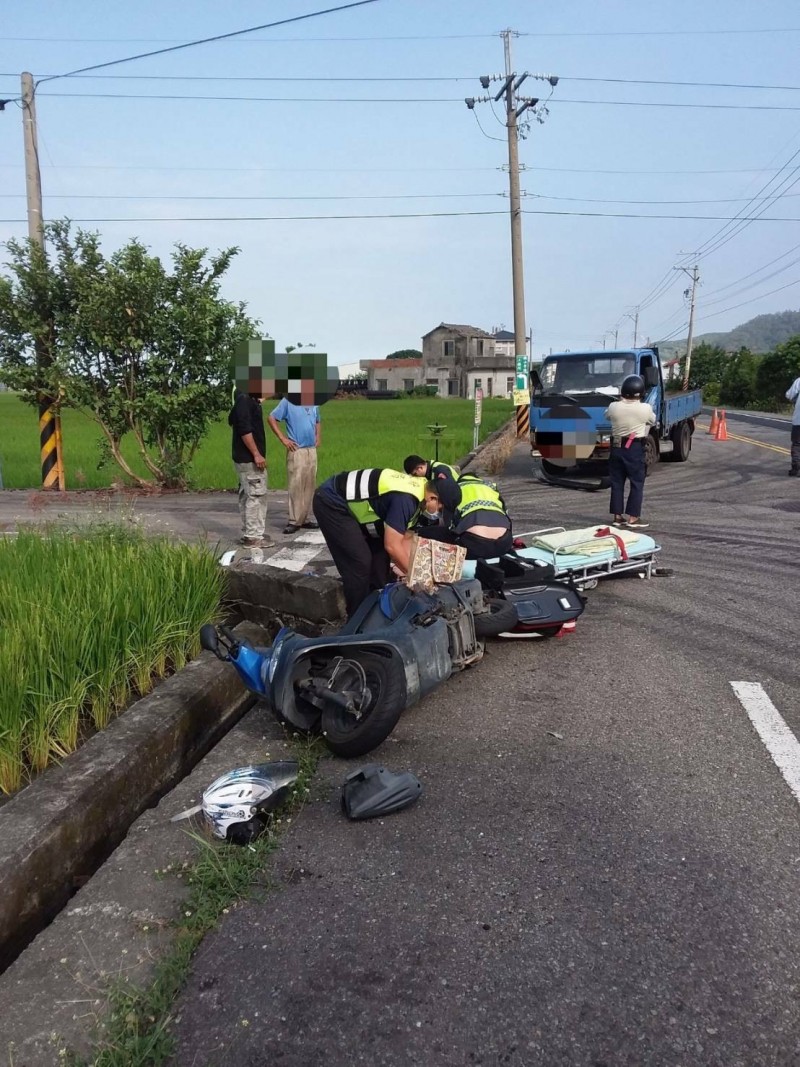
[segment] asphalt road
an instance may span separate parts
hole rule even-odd
[[[736,680],[760,684],[795,736],[800,737],[796,633],[800,482],[788,478],[788,432],[762,425],[732,440],[716,443],[699,431],[689,463],[659,465],[646,485],[645,511],[672,577],[605,581],[594,592],[574,635],[548,642],[493,642],[483,664],[455,678],[405,717],[374,759],[418,774],[426,789],[418,806],[382,821],[349,824],[337,809],[337,792],[349,765],[332,759],[322,763],[311,801],[296,820],[274,864],[276,891],[233,910],[200,948],[177,1010],[178,1065],[393,1065],[660,1065],[746,1067],[800,1064],[800,831],[797,802],[731,686]],[[522,447],[501,481],[518,529],[606,521],[608,497],[537,485]],[[780,743],[791,758],[791,734]]]

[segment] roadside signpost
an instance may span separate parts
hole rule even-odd
[[[473,436],[473,451],[477,450],[479,439],[479,434],[482,417],[482,406],[483,392],[481,388],[475,388],[475,395],[474,425]]]

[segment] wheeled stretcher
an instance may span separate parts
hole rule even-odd
[[[627,572],[637,573],[644,578],[652,577],[656,554],[660,551],[660,547],[653,539],[644,533],[604,526],[595,526],[576,530],[568,530],[563,527],[552,527],[515,535],[526,546],[515,550],[515,555],[542,568],[542,576],[551,576],[557,579],[570,577],[578,589],[590,589],[595,587],[600,579]],[[464,561],[463,578],[472,578],[475,573],[476,561]],[[499,560],[488,560],[495,564]]]

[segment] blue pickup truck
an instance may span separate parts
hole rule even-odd
[[[669,392],[656,347],[616,351],[568,352],[549,355],[540,367],[530,372],[530,433],[536,473],[548,482],[584,489],[599,489],[607,486],[611,427],[604,413],[610,402],[618,398],[620,384],[630,374],[641,374],[646,384],[645,399],[655,411],[657,420],[644,444],[648,474],[662,454],[668,454],[674,461],[684,462],[689,458],[696,417],[701,413],[702,395],[699,390]]]

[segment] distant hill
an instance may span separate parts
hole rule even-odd
[[[788,310],[784,312],[760,315],[727,332],[711,333],[695,335],[693,347],[702,342],[723,347],[727,351],[737,351],[744,346],[757,354],[770,352],[779,344],[800,333],[800,310],[794,311]],[[683,354],[686,350],[686,339],[664,343],[658,347],[663,354]]]

